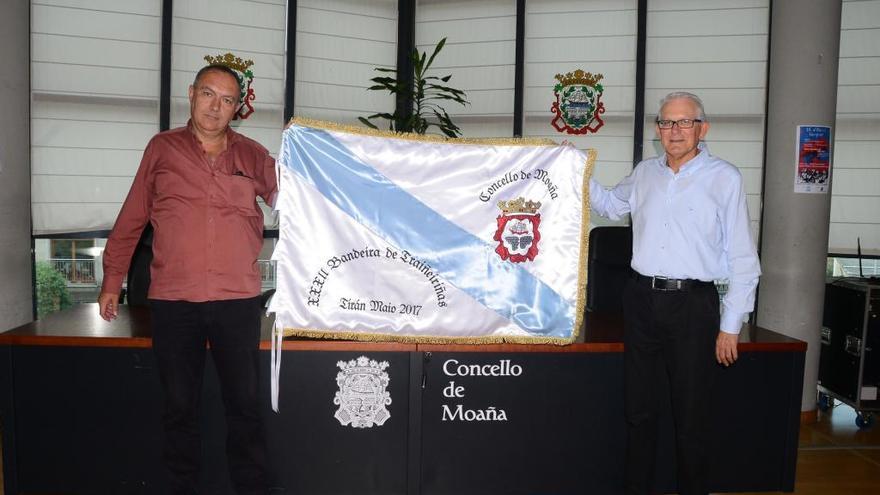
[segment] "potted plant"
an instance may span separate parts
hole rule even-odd
[[[469,104],[464,91],[445,85],[451,78],[451,74],[444,77],[426,76],[434,60],[445,44],[447,38],[443,38],[437,43],[431,56],[427,57],[426,52],[419,53],[417,49],[413,49],[411,56],[413,67],[413,85],[405,80],[397,80],[396,69],[384,68],[374,68],[379,72],[391,73],[394,75],[374,77],[370,80],[376,84],[367,89],[372,90],[389,91],[392,95],[405,97],[411,104],[410,112],[405,108],[398,107],[393,114],[387,113],[378,113],[365,117],[359,117],[360,122],[372,128],[378,129],[371,119],[384,119],[389,121],[389,130],[396,132],[412,132],[424,135],[430,127],[435,126],[446,136],[453,138],[461,135],[461,129],[453,123],[445,108],[441,105],[445,100],[463,105]]]

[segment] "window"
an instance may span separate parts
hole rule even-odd
[[[854,254],[860,242],[863,254],[880,255],[880,165],[877,159],[880,154],[880,0],[865,1],[844,1],[842,6],[836,120],[833,137],[831,219],[829,234],[829,253]],[[847,262],[839,261],[840,266],[848,266]]]
[[[393,68],[396,64],[397,14],[397,2],[390,0],[376,0],[365,2],[355,2],[343,0],[301,0],[297,2],[296,65],[296,86],[294,115],[352,125],[359,125],[358,118],[381,112],[394,112],[395,99],[386,93],[365,90],[371,84],[370,79],[381,74],[374,71],[375,67]]]
[[[482,0],[477,2],[462,0],[417,0],[416,12],[415,42],[418,50],[430,54],[441,39],[447,38],[446,44],[432,65],[431,75],[441,77],[451,74],[450,86],[465,91],[470,104],[465,106],[452,102],[443,105],[455,124],[462,129],[463,137],[497,137],[512,136],[516,34],[516,0]]]
[[[524,134],[537,137],[547,137],[556,141],[568,140],[578,148],[595,148],[598,152],[592,176],[604,186],[613,186],[631,172],[633,164],[633,152],[637,24],[638,14],[635,0],[612,2],[598,0],[574,2],[565,0],[527,2],[526,8]],[[557,74],[564,75],[577,69],[604,76],[600,82],[604,90],[601,99],[606,111],[601,117],[605,124],[597,132],[580,135],[560,134],[551,125],[551,105],[555,101],[554,90]],[[595,225],[605,225],[617,223],[594,215],[590,221]]]
[[[660,99],[670,92],[680,90],[693,92],[702,98],[711,127],[706,140],[710,152],[736,165],[742,174],[754,239],[756,243],[761,211],[761,192],[769,20],[769,0],[709,0],[697,2],[658,0],[649,0],[647,24],[644,157],[657,156],[662,150],[653,130]]]
[[[69,284],[81,285],[85,284],[94,285],[96,281],[95,272],[95,259],[96,251],[94,239],[80,240],[57,239],[51,241],[51,256],[49,260],[53,268],[64,275]]]
[[[34,234],[63,233],[110,229],[125,197],[147,142],[158,130],[158,105],[160,76],[161,0],[143,0],[124,2],[46,0],[32,5],[31,49],[32,213]]]

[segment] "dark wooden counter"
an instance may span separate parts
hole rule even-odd
[[[109,323],[99,317],[96,303],[80,305],[0,334],[0,344],[28,345],[149,348],[151,344],[150,317],[148,308],[120,306],[118,319]],[[572,345],[486,344],[406,344],[390,342],[367,342],[289,337],[283,343],[283,350],[333,350],[456,352],[623,352],[623,323],[621,314],[589,313],[585,314],[585,329]],[[754,325],[744,324],[740,336],[739,350],[743,352],[806,351],[806,343]],[[270,349],[271,318],[264,318],[262,349]]]
[[[449,495],[619,494],[622,490],[625,429],[623,417],[623,328],[621,316],[588,312],[579,342],[564,346],[507,344],[459,345],[384,343],[294,338],[284,339],[280,384],[280,413],[271,411],[269,386],[271,318],[264,319],[260,370],[264,373],[260,391],[274,493]],[[114,323],[102,321],[95,304],[84,304],[0,334],[0,421],[2,427],[5,493],[95,494],[167,494],[167,480],[162,466],[161,389],[152,351],[148,309],[123,307]],[[714,421],[711,452],[718,459],[709,475],[713,492],[793,491],[806,343],[746,324],[740,336],[740,358],[734,366],[719,369],[716,396],[711,397]],[[339,366],[362,356],[384,365],[389,381],[389,419],[383,424],[361,429],[343,425],[336,419]],[[202,393],[203,466],[202,493],[231,495],[224,452],[225,437],[221,390],[212,366],[208,366]],[[459,374],[457,365],[493,366],[502,363],[514,364],[523,373],[507,376]],[[661,493],[674,491],[674,456],[658,457],[656,490]],[[661,411],[659,447],[672,454],[674,448],[669,404]],[[504,411],[505,421],[469,420],[465,413]]]

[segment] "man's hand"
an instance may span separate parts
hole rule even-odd
[[[734,363],[738,357],[737,347],[738,339],[738,335],[719,331],[716,341],[716,358],[718,363],[722,364],[726,367]]]
[[[99,315],[105,320],[109,322],[116,318],[118,314],[118,308],[119,294],[108,293],[106,292],[101,292],[97,300],[99,307]]]

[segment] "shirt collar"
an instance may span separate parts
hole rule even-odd
[[[231,126],[227,125],[226,130],[227,146],[227,150],[234,144],[241,140],[241,135],[232,129]],[[193,129],[192,119],[190,118],[187,122],[186,126],[189,131],[192,138],[198,145],[199,140],[195,133]]]
[[[705,142],[700,141],[697,147],[699,151],[697,155],[680,167],[678,174],[673,174],[672,170],[667,165],[667,158],[665,152],[659,157],[659,162],[663,170],[672,175],[677,175],[681,177],[687,176],[692,174],[703,167],[706,162],[708,157],[711,156],[708,147]]]

